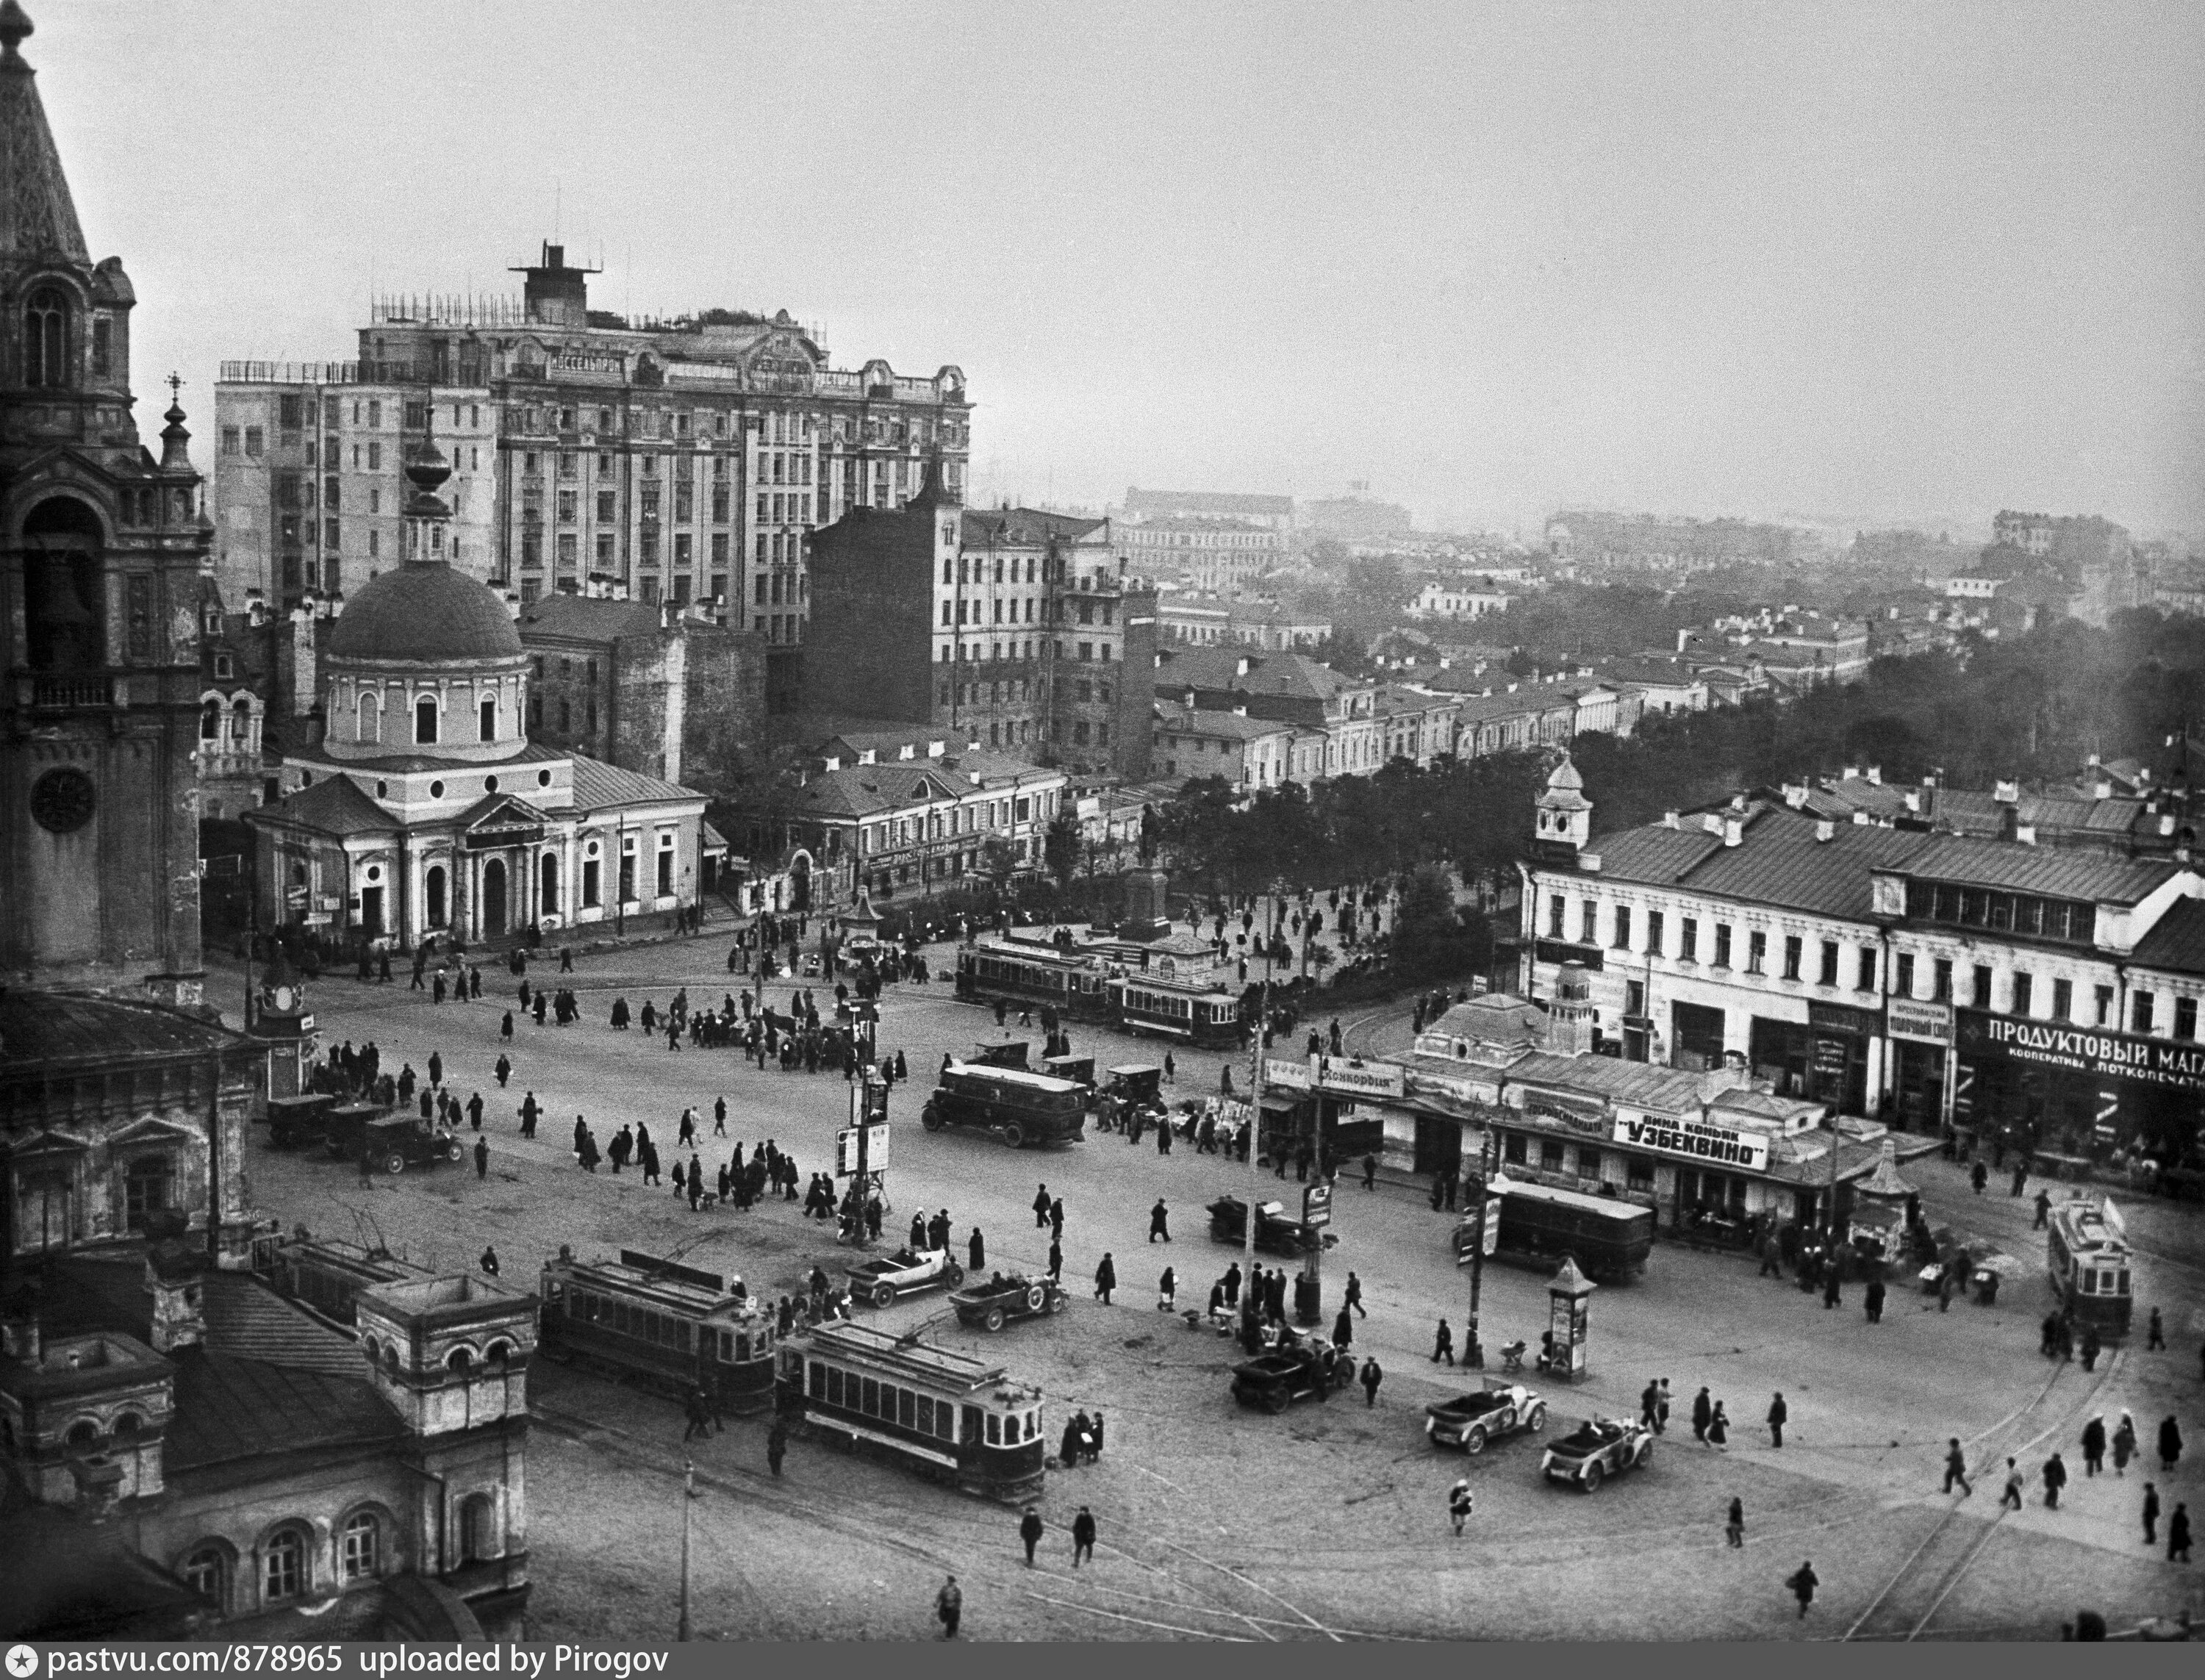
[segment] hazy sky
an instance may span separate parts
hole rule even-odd
[[[2200,4],[1269,5],[558,3],[24,0],[39,27],[27,45],[95,256],[120,252],[138,286],[135,371],[142,404],[175,365],[204,437],[219,359],[350,357],[371,289],[502,289],[552,229],[605,261],[592,301],[615,309],[780,308],[820,325],[838,365],[881,355],[907,373],[961,365],[977,403],[974,459],[982,491],[1098,505],[1135,484],[1328,495],[1359,478],[1420,516],[1531,522],[1565,502],[1691,513],[1978,519],[2000,506],[2107,513],[2140,531],[2205,528],[2205,13]]]

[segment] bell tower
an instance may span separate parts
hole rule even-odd
[[[1593,803],[1584,796],[1583,778],[1566,751],[1536,804],[1534,853],[1545,861],[1573,862],[1589,840]]]
[[[198,1003],[201,988],[197,849],[199,574],[211,541],[174,381],[158,461],[144,445],[132,416],[129,324],[135,294],[118,258],[92,261],[23,46],[33,27],[17,0],[0,3],[0,981],[137,993],[172,1003]]]

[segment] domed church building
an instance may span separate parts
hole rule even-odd
[[[261,915],[278,905],[277,919],[411,948],[440,934],[474,943],[538,926],[547,932],[692,905],[717,857],[708,858],[702,793],[528,741],[530,664],[507,603],[449,561],[449,507],[437,493],[451,471],[431,440],[408,455],[404,563],[374,578],[348,599],[318,665],[323,731],[318,745],[285,756],[306,784],[288,798],[244,813],[259,834]]]

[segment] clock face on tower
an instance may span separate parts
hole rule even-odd
[[[267,995],[267,1005],[271,1011],[280,1013],[294,1012],[298,1006],[299,996],[295,989],[288,985],[280,985],[270,988]]]
[[[39,779],[31,790],[30,808],[34,819],[44,828],[55,834],[68,834],[81,828],[92,818],[97,805],[97,790],[91,778],[80,769],[62,766],[48,771]]]

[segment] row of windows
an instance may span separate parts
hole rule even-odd
[[[959,1440],[956,1403],[817,1361],[808,1362],[807,1392],[812,1399],[953,1445]],[[1011,1445],[1040,1439],[1039,1408],[1003,1415],[966,1405],[963,1440],[966,1444]]]
[[[253,1574],[259,1592],[256,1603],[232,1604],[238,1561],[228,1543],[207,1540],[188,1550],[176,1573],[197,1594],[228,1611],[244,1612],[294,1602],[306,1597],[315,1586],[312,1536],[303,1523],[281,1526],[259,1546]],[[347,1518],[337,1531],[335,1562],[340,1586],[377,1579],[395,1567],[395,1525],[376,1511],[359,1511]],[[459,1504],[460,1548],[463,1561],[478,1561],[496,1556],[501,1549],[493,1499],[480,1493],[469,1495]]]
[[[1620,1152],[1606,1153],[1587,1145],[1576,1145],[1575,1176],[1589,1185],[1620,1183],[1633,1191],[1651,1191],[1654,1186],[1653,1163],[1649,1157]],[[1502,1133],[1501,1154],[1504,1165],[1536,1166],[1542,1171],[1561,1175],[1567,1171],[1566,1150],[1572,1147],[1554,1137],[1511,1131]],[[1620,1167],[1623,1175],[1620,1179],[1613,1175]],[[1741,1196],[1744,1181],[1738,1181]]]
[[[1038,648],[1045,656],[1052,649],[1051,641],[1046,639],[990,643],[984,661],[1031,659]],[[984,662],[980,644],[960,639],[954,644],[945,643],[940,647],[940,662]],[[1115,663],[1114,644],[1082,641],[1077,643],[1073,653],[1079,662]],[[1061,639],[1053,642],[1054,656],[1061,660],[1067,657],[1067,644]]]
[[[1633,909],[1620,905],[1613,907],[1608,949],[1664,956],[1664,912],[1646,912],[1643,946],[1633,946]],[[2055,911],[2061,928],[2071,927],[2068,901],[2008,894],[1975,895],[2006,900],[2006,918],[2024,917],[2037,929],[2050,929]],[[2036,977],[2018,969],[2011,975],[2006,1012],[2027,1018],[2037,1014]],[[1815,952],[1815,983],[1832,988],[1840,984],[1841,947],[1837,941],[1823,940]],[[1800,935],[1784,935],[1780,953],[1780,977],[1795,982],[1806,979],[1806,943]],[[2048,986],[2048,1019],[2075,1020],[2074,984],[2070,979],[2054,978]],[[1991,965],[1972,965],[1969,1005],[1986,1012],[1997,1007]],[[1911,952],[1894,955],[1893,990],[1900,997],[1917,997],[1920,962]],[[1954,964],[1937,957],[1929,961],[1930,1001],[1954,1002]],[[2131,993],[2130,1030],[2143,1036],[2154,1032],[2157,1002],[2152,992]],[[2176,1039],[2196,1039],[2198,1000],[2186,996],[2175,998],[2171,1026]],[[1748,930],[1744,971],[1752,975],[1768,973],[1768,935],[1759,930]],[[1857,948],[1853,982],[1857,990],[1874,991],[1876,984],[1876,951],[1862,946]],[[1697,918],[1680,917],[1678,958],[1682,962],[1697,961],[1699,928]],[[2095,986],[2091,1024],[2113,1027],[2115,993],[2112,986]],[[1725,923],[1714,927],[1713,967],[1728,968],[1732,957],[1732,929]],[[1578,942],[1597,945],[1598,903],[1581,900]],[[1548,899],[1548,935],[1566,939],[1566,900],[1555,893]],[[2046,932],[2039,936],[2068,939],[2069,934]],[[2077,904],[2073,911],[2094,913],[2090,905]]]
[[[1034,680],[1019,679],[979,683],[954,684],[955,703],[960,706],[1028,701],[1044,693],[1043,684]],[[1114,686],[1108,680],[1068,679],[1055,678],[1046,691],[1059,703],[1073,698],[1080,703],[1099,702],[1105,704],[1113,703]],[[954,686],[945,680],[937,686],[938,704],[949,706]]]
[[[2095,935],[2095,907],[2089,903],[1936,882],[1908,882],[1905,910],[1909,918],[1962,927],[1974,927],[2076,944],[2090,944]]]
[[[1655,957],[1668,956],[1665,912],[1649,910],[1643,918],[1643,943],[1633,943],[1637,919],[1631,905],[1612,905],[1608,949]],[[1842,984],[1843,948],[1838,941],[1822,940],[1814,953],[1814,983],[1834,988]],[[1796,982],[1807,980],[1808,947],[1803,935],[1786,935],[1780,944],[1780,977]],[[1747,930],[1743,971],[1761,976],[1768,973],[1768,935],[1761,929]],[[1693,917],[1680,917],[1675,960],[1693,965],[1700,960],[1700,920]],[[1732,925],[1721,922],[1713,925],[1712,967],[1725,969],[1733,965],[1734,936]],[[1857,948],[1852,983],[1857,990],[1874,991],[1876,982],[1876,949],[1864,946]],[[1598,946],[1600,904],[1586,899],[1579,903],[1577,943]],[[1562,894],[1548,896],[1548,936],[1567,940],[1567,901]]]

